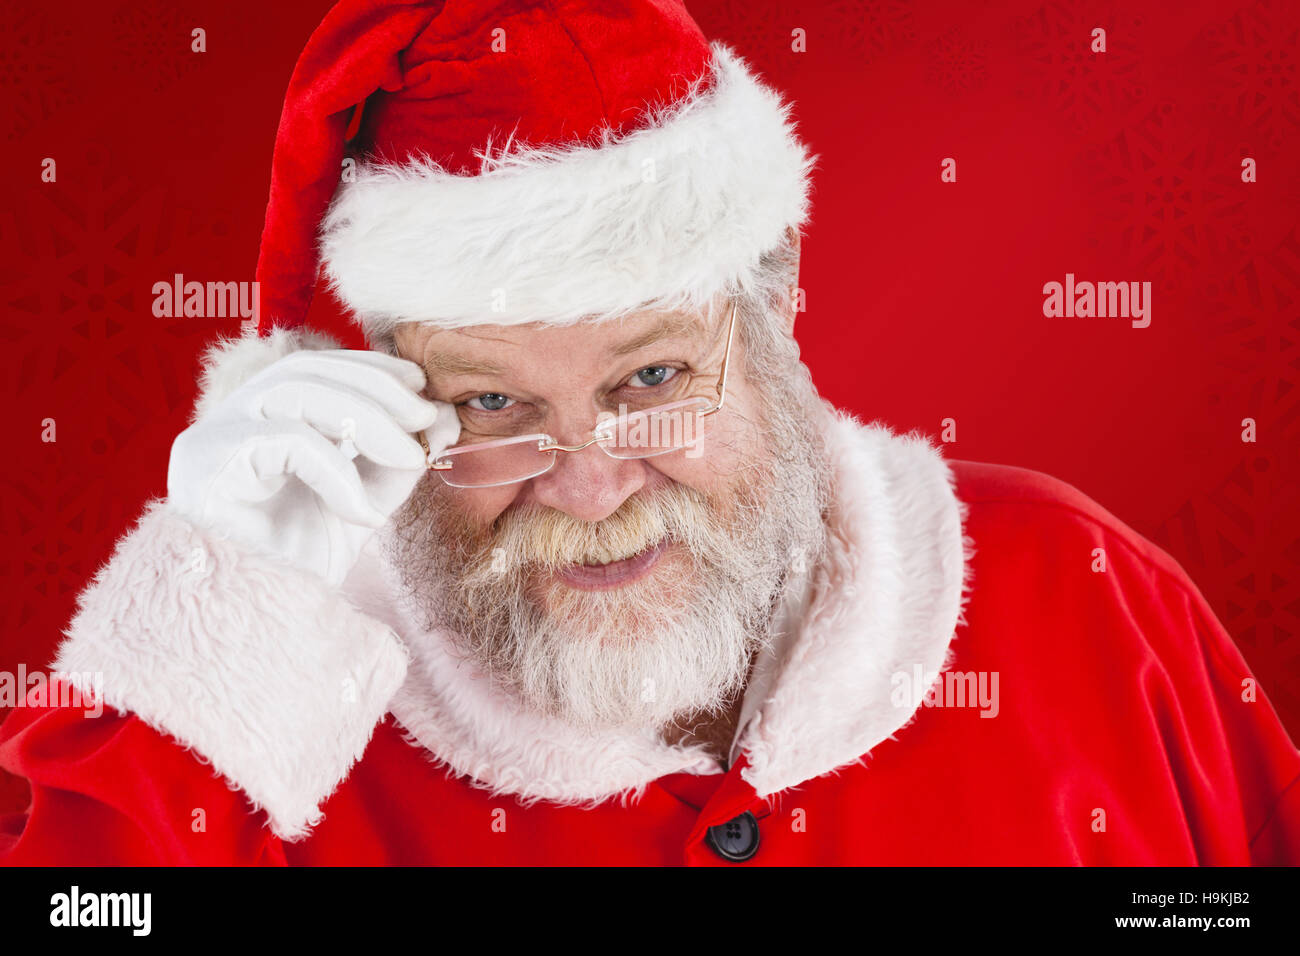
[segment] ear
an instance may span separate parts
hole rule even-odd
[[[786,287],[788,291],[786,323],[788,333],[792,336],[797,315],[796,304],[796,297],[799,286],[799,277],[801,257],[801,236],[799,230],[791,225],[787,230],[787,235],[792,249],[791,264],[787,279]]]

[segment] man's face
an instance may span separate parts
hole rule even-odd
[[[820,523],[807,481],[808,449],[788,463],[803,411],[780,407],[779,390],[754,381],[741,332],[733,340],[724,408],[706,419],[702,445],[647,459],[615,459],[594,445],[573,453],[560,452],[551,471],[518,484],[474,489],[451,488],[431,472],[396,517],[400,569],[431,620],[451,632],[466,653],[533,707],[587,727],[667,722],[682,715],[720,709],[743,684],[751,654],[766,635],[774,597],[792,561],[790,551],[810,536],[790,524]],[[544,432],[564,446],[585,443],[602,416],[698,396],[716,401],[730,308],[712,314],[647,312],[616,320],[563,327],[527,326],[442,330],[412,325],[398,327],[398,353],[427,370],[426,396],[456,405],[462,426],[459,445]]]
[[[399,326],[398,353],[424,367],[430,381],[425,395],[457,406],[462,428],[459,445],[542,431],[566,446],[587,441],[601,414],[700,396],[714,400],[726,342],[726,314],[706,325],[689,313],[643,313],[621,321],[565,327],[478,327],[461,330],[436,330],[414,325]],[[725,412],[711,416],[705,448],[644,459],[614,459],[593,446],[579,453],[560,453],[552,470],[527,482],[486,489],[446,489],[466,518],[485,525],[510,508],[552,508],[580,522],[599,523],[613,514],[632,496],[672,483],[719,495],[734,481],[741,465],[763,455],[763,436],[755,426],[758,402],[744,369],[743,342],[733,342]],[[556,580],[570,587],[618,586],[620,563],[606,564],[607,584],[585,583],[582,577],[559,569]]]

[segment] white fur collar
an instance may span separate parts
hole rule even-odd
[[[837,481],[828,557],[786,597],[784,635],[755,663],[732,756],[748,755],[742,776],[764,797],[855,762],[910,722],[919,705],[894,706],[894,677],[921,667],[926,675],[942,671],[964,601],[969,540],[963,537],[964,507],[955,495],[948,466],[924,437],[895,435],[882,426],[865,425],[828,407],[825,428]],[[639,794],[653,779],[675,772],[714,773],[724,769],[698,745],[668,746],[653,731],[582,734],[559,722],[527,713],[449,651],[447,635],[413,629],[414,613],[395,599],[394,580],[373,546],[345,586],[355,605],[393,627],[411,652],[411,670],[389,708],[410,736],[440,763],[496,793],[513,793],[526,802],[595,803],[615,795]]]
[[[390,710],[418,743],[451,769],[494,791],[565,803],[588,803],[641,791],[648,782],[671,772],[714,773],[722,768],[699,746],[670,747],[650,732],[584,736],[557,722],[524,714],[448,653],[445,636],[414,630],[374,539],[340,594],[315,576],[236,545],[154,503],[82,595],[54,667],[119,711],[131,712],[191,748],[268,813],[272,830],[285,839],[301,839],[320,816],[319,806],[363,754],[376,723]],[[940,453],[921,437],[895,435],[879,425],[866,426],[827,407],[823,425],[837,481],[828,554],[785,599],[783,634],[755,665],[731,755],[748,754],[743,775],[763,797],[855,762],[910,721],[918,705],[893,706],[893,675],[940,672],[960,616],[968,567],[962,528],[965,514]],[[289,351],[334,347],[326,337],[300,331],[222,341],[204,356],[202,409]],[[93,687],[75,675],[103,676]]]

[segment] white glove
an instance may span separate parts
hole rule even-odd
[[[181,514],[255,548],[272,553],[338,586],[355,563],[365,542],[409,496],[426,468],[426,454],[411,433],[424,431],[432,455],[439,455],[459,438],[460,423],[452,404],[427,401],[416,393],[425,387],[425,374],[417,364],[376,352],[345,350],[303,350],[284,357],[251,378],[178,436],[172,447],[168,478],[169,504]]]

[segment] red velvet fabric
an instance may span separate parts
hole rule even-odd
[[[318,226],[340,181],[348,131],[357,107],[364,104],[358,135],[349,150],[396,163],[424,154],[453,172],[470,175],[478,170],[473,151],[504,144],[508,136],[535,145],[571,143],[605,127],[622,132],[634,126],[648,104],[671,103],[706,71],[710,53],[707,40],[679,0],[503,0],[487,3],[344,0],[333,7],[307,42],[290,79],[276,139],[269,198],[257,269],[261,290],[261,328],[303,325],[316,283]]]
[[[953,645],[953,670],[999,672],[998,716],[985,718],[977,708],[921,708],[914,721],[858,764],[761,801],[742,778],[743,761],[717,776],[672,775],[650,783],[640,801],[584,809],[495,798],[438,768],[387,719],[378,728],[365,756],[324,806],[325,818],[308,839],[287,845],[270,834],[263,817],[191,754],[130,716],[108,714],[96,719],[55,708],[18,708],[0,730],[0,765],[31,780],[33,799],[28,815],[0,822],[0,859],[9,864],[129,863],[284,864],[407,863],[471,864],[1274,864],[1300,862],[1300,756],[1261,690],[1254,702],[1242,698],[1248,669],[1234,644],[1177,564],[1073,488],[1037,472],[954,461],[959,496],[969,505],[968,533],[975,542],[973,594]],[[749,863],[727,863],[708,847],[704,831],[749,809],[759,820],[761,846]],[[1095,548],[1105,549],[1107,570],[1093,571]],[[207,814],[203,833],[191,827],[199,807]]]

